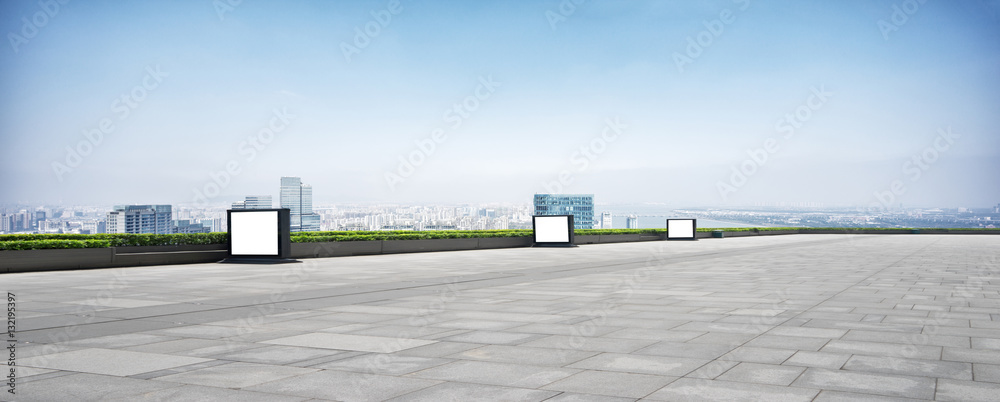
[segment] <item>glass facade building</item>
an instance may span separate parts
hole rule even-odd
[[[594,225],[594,215],[593,194],[534,194],[534,215],[573,215],[574,229],[592,229]]]
[[[170,234],[175,232],[172,220],[172,205],[116,205],[113,211],[107,213],[107,233],[155,234]]]
[[[313,212],[312,203],[312,187],[309,185],[304,185],[299,177],[282,177],[280,191],[280,207],[290,209],[290,224],[292,232],[309,231],[320,231],[320,219],[319,215]]]
[[[269,195],[260,195],[258,196],[247,196],[244,201],[238,201],[233,203],[231,209],[272,209],[272,197]]]

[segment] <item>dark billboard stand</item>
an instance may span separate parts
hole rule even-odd
[[[290,210],[286,208],[278,209],[253,209],[227,210],[227,218],[229,238],[228,245],[228,258],[221,262],[228,263],[262,263],[266,264],[296,262],[301,262],[291,258],[290,221]]]
[[[574,226],[573,215],[540,215],[532,217],[532,222],[534,241],[533,247],[577,247],[574,243]]]
[[[696,235],[697,230],[696,219],[667,219],[667,240],[697,240]]]

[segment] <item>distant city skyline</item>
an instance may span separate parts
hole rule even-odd
[[[228,205],[250,194],[281,195],[275,185],[282,176],[302,177],[315,188],[314,204],[527,202],[534,193],[592,193],[603,203],[663,203],[673,207],[748,206],[771,203],[819,203],[830,205],[984,208],[1000,203],[1000,17],[1000,1],[926,2],[875,0],[776,2],[725,0],[694,2],[629,1],[456,2],[452,1],[242,2],[227,8],[212,2],[188,0],[172,2],[0,2],[0,78],[0,203]]]

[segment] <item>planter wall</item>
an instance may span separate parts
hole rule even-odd
[[[8,250],[0,251],[0,272],[23,272],[46,271],[109,267],[114,257],[114,248],[82,248],[80,249],[54,249],[32,250]]]

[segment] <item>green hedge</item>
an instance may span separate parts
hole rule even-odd
[[[104,248],[111,247],[110,242],[106,240],[62,240],[54,239],[52,240],[20,240],[0,241],[0,250],[20,250],[43,249],[59,249],[82,248]]]
[[[0,250],[14,250],[60,248],[89,248],[112,247],[176,245],[193,245],[226,244],[229,234],[222,232],[215,233],[185,234],[22,234],[0,235]]]
[[[298,243],[315,242],[350,241],[398,240],[441,239],[468,238],[526,237],[532,236],[532,230],[486,230],[472,231],[450,230],[448,231],[338,231],[316,232],[301,232],[293,233],[291,240]]]

